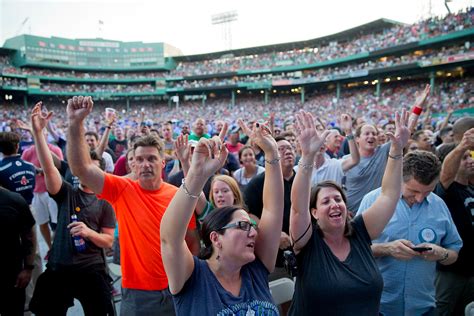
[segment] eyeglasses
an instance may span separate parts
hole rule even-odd
[[[250,219],[251,220],[250,222],[246,221],[240,221],[233,223],[228,224],[219,229],[219,230],[223,230],[236,227],[240,229],[249,232],[252,226],[256,231],[258,229],[258,225],[257,224],[254,220]]]

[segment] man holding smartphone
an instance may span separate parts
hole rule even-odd
[[[373,240],[372,250],[384,280],[384,289],[382,295],[380,312],[385,316],[398,315],[435,315],[435,289],[434,284],[436,264],[449,265],[456,261],[462,242],[445,202],[432,192],[438,182],[441,166],[439,159],[434,154],[424,151],[414,151],[407,154],[403,159],[403,173],[402,196],[398,203],[393,216],[378,239]],[[375,200],[382,190],[377,188],[364,197],[359,208],[359,212],[366,210]]]

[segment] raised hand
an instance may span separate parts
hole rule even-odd
[[[31,126],[30,126],[21,120],[19,119],[12,119],[12,128],[16,128],[30,132],[31,132]]]
[[[277,151],[277,144],[271,133],[268,123],[263,124],[259,123],[254,123],[253,130],[252,130],[244,123],[242,119],[238,119],[237,122],[239,126],[247,136],[267,154],[276,153]]]
[[[301,147],[302,153],[304,155],[315,155],[319,151],[321,147],[324,143],[326,138],[332,131],[326,130],[320,135],[316,129],[314,122],[314,118],[310,112],[301,111],[296,114],[296,128],[298,136],[298,141]]]
[[[414,105],[413,103],[413,107],[417,107],[423,109],[423,107],[428,96],[430,92],[430,86],[428,83],[425,87],[425,88],[421,93],[419,92],[416,93],[416,99]]]
[[[114,123],[115,123],[117,119],[117,114],[115,113],[110,114],[107,118],[107,116],[105,117],[106,125],[112,127]]]
[[[227,135],[228,127],[228,123],[224,121],[224,123],[221,130],[219,134],[219,137],[222,143],[224,143],[225,137]]]
[[[472,128],[468,130],[463,134],[463,137],[459,145],[462,149],[463,148],[471,150],[474,150],[474,128]]]
[[[67,110],[67,115],[70,122],[82,122],[92,110],[93,106],[93,102],[90,96],[85,97],[81,96],[75,96],[71,99],[68,99]]]
[[[190,163],[191,153],[191,148],[188,142],[188,135],[186,135],[180,134],[177,138],[174,144],[176,157],[177,157],[182,164],[185,163]]]
[[[199,142],[194,150],[191,161],[191,167],[189,171],[189,175],[204,178],[208,178],[211,176],[223,166],[227,159],[228,151],[226,147],[218,136],[215,136],[211,139],[201,138]]]
[[[341,127],[344,132],[352,132],[352,117],[348,114],[342,114],[340,119],[340,123]]]
[[[391,133],[386,133],[387,137],[389,137],[392,144],[396,150],[401,152],[408,142],[410,136],[410,132],[408,126],[409,115],[405,109],[403,108],[401,116],[397,111],[395,117],[395,124],[396,130],[394,135]]]
[[[31,115],[31,123],[32,129],[34,133],[41,133],[43,129],[47,126],[53,114],[53,112],[49,111],[43,111],[42,107],[42,103],[40,100],[33,108]]]

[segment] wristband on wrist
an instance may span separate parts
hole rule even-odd
[[[270,160],[265,159],[265,162],[271,165],[273,165],[279,162],[281,158],[279,155],[277,158]]]
[[[194,199],[200,198],[199,197],[199,195],[197,195],[191,194],[185,184],[185,178],[183,178],[182,181],[182,185],[181,187],[183,188],[186,195]]]
[[[423,109],[419,107],[415,106],[414,106],[412,110],[412,113],[419,116],[422,112]]]
[[[395,155],[391,155],[389,152],[388,157],[394,160],[398,160],[402,158],[403,156],[403,154]]]
[[[312,164],[304,164],[302,160],[301,159],[298,163],[298,166],[303,169],[313,169],[314,165],[314,163]]]

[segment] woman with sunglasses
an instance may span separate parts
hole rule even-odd
[[[403,111],[402,115],[396,114],[396,135],[386,133],[392,142],[382,184],[382,193],[375,202],[364,214],[351,218],[346,206],[347,202],[344,192],[336,183],[329,181],[318,183],[310,193],[310,185],[314,159],[319,148],[318,143],[321,138],[316,130],[312,115],[305,112],[297,115],[299,134],[298,139],[302,149],[302,155],[292,189],[291,195],[292,207],[290,215],[290,231],[294,244],[294,250],[297,255],[298,273],[293,301],[289,315],[378,315],[383,281],[370,247],[372,239],[378,237],[392,216],[401,193],[402,171],[402,151],[409,138],[409,131],[407,127],[408,115]]]
[[[245,210],[240,206],[227,206],[216,209],[205,218],[201,230],[201,235],[205,248],[200,258],[193,257],[187,247],[184,239],[186,231],[186,220],[190,220],[203,186],[209,177],[224,164],[228,153],[226,148],[222,143],[222,138],[201,139],[193,153],[191,167],[182,185],[171,202],[161,222],[161,241],[163,262],[175,304],[177,315],[215,315],[219,314],[254,315],[278,315],[278,310],[272,301],[268,285],[268,273],[273,270],[279,245],[280,229],[274,229],[282,226],[283,208],[283,181],[276,142],[271,135],[267,126],[255,124],[253,131],[244,125],[244,132],[264,150],[266,159],[265,171],[266,173],[263,198],[264,206],[258,229]]]

